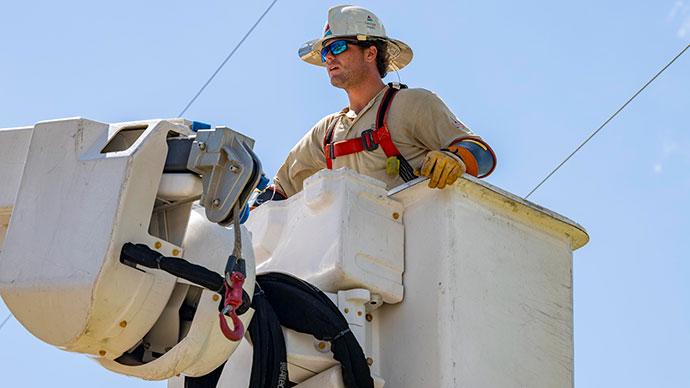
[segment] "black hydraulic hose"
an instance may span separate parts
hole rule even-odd
[[[238,315],[242,314],[251,303],[255,310],[254,316],[249,326],[249,331],[254,347],[253,363],[249,388],[292,387],[288,377],[286,348],[281,326],[303,333],[310,334],[321,341],[330,341],[334,359],[340,362],[343,380],[345,388],[373,388],[373,380],[363,351],[344,317],[334,303],[318,288],[298,278],[280,273],[269,273],[256,276],[256,289],[253,301],[243,292],[244,302],[242,311],[237,311]],[[223,295],[224,279],[221,275],[202,266],[191,263],[183,259],[165,256],[143,244],[126,243],[122,248],[120,262],[129,265],[135,264],[150,268],[157,268]],[[204,377],[196,378],[186,378],[185,387],[214,387],[222,371],[222,365]]]
[[[374,388],[373,381],[363,350],[350,330],[347,322],[336,306],[326,295],[313,285],[289,275],[279,273],[257,274],[255,293],[252,304],[255,312],[249,327],[249,332],[253,345],[253,361],[249,388],[276,388],[294,386],[288,379],[286,346],[281,326],[303,333],[311,334],[318,339],[331,342],[331,349],[336,360],[340,362],[343,380],[345,388]],[[187,386],[197,388],[215,388],[220,375],[213,371],[208,379],[189,381],[200,385]]]
[[[214,370],[206,375],[202,376],[196,377],[185,376],[184,381],[184,388],[216,388],[224,367],[226,363],[224,362],[218,367]]]
[[[347,322],[334,303],[320,290],[314,286],[298,278],[283,273],[267,273],[256,276],[256,283],[260,286],[277,317],[281,325],[296,331],[313,335],[317,339],[331,342],[331,349],[336,360],[340,362],[344,385],[348,388],[374,388],[373,380],[363,351],[354,335],[350,330]]]
[[[143,244],[134,244],[129,242],[124,244],[121,253],[120,261],[126,264],[134,264],[141,265],[148,268],[161,269],[173,275],[187,280],[210,290],[221,293],[224,289],[224,278],[219,274],[204,267],[180,258],[170,257],[165,256]]]
[[[287,365],[287,354],[285,341],[280,323],[271,305],[257,283],[252,305],[255,311],[248,329],[254,349],[249,388],[265,388],[288,387],[293,386],[289,381]]]
[[[248,388],[276,388],[283,387],[287,388],[293,386],[288,377],[287,364],[287,355],[285,341],[281,325],[270,304],[263,295],[263,291],[257,285],[252,304],[252,307],[255,311],[252,319],[249,325],[248,330],[254,350],[249,384]],[[184,377],[184,388],[217,388],[225,362],[213,371],[206,375],[197,377]]]

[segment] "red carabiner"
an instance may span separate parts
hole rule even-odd
[[[231,284],[225,283],[225,303],[223,311],[219,313],[220,327],[222,332],[227,339],[231,341],[239,341],[244,335],[245,330],[242,322],[236,314],[236,309],[243,303],[242,294],[245,277],[242,273],[236,271],[231,274],[230,278]],[[233,323],[234,329],[230,329],[224,315],[230,317]]]

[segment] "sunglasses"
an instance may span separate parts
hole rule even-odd
[[[344,40],[336,40],[328,45],[323,47],[321,51],[321,58],[322,62],[326,62],[326,57],[329,52],[336,56],[346,51],[349,44],[356,45],[362,47],[368,47],[372,44],[368,42],[360,42]]]

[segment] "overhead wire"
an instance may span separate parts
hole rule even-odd
[[[523,198],[527,199],[538,189],[552,176],[570,159],[607,125],[611,121],[631,102],[646,88],[681,56],[690,48],[690,44],[683,49],[671,60],[648,81],[631,97],[601,125],[595,130],[562,161],[544,178]]]
[[[0,330],[2,330],[2,329],[9,320],[11,318],[12,314],[10,314],[12,313],[8,314],[0,324]]]
[[[632,101],[653,82],[669,67],[690,48],[690,44],[684,48],[648,81],[614,113],[601,125],[595,130],[579,145],[527,194],[523,199],[527,199],[549,179],[569,160],[595,136]],[[186,112],[232,57],[244,42],[277,2],[279,0],[273,0],[243,37],[226,57],[178,115],[179,118]],[[0,324],[0,331],[3,328],[12,316],[11,312],[3,320]],[[396,72],[399,79],[399,73]]]
[[[187,104],[184,108],[176,117],[182,117],[191,106],[202,93],[205,89],[213,80],[222,69],[232,57],[239,48],[249,36],[268,13],[276,3],[279,0],[273,0],[267,8],[256,21],[243,37],[236,45],[207,80],[198,91]]]

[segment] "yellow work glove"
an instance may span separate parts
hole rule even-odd
[[[452,156],[442,151],[430,151],[426,156],[421,169],[414,172],[418,176],[425,176],[430,178],[428,187],[442,189],[447,185],[453,184],[466,170],[466,166],[459,157]]]

